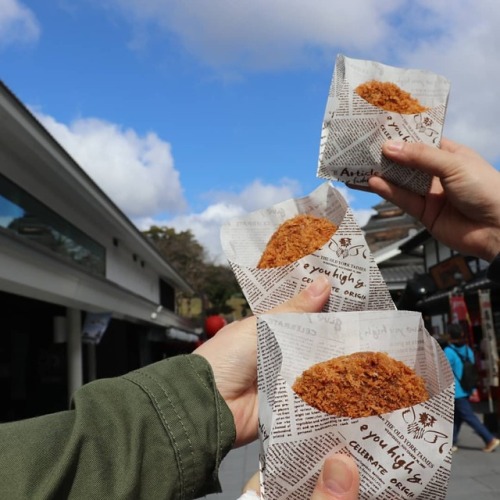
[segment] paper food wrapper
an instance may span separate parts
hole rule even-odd
[[[324,311],[395,309],[391,296],[351,210],[338,190],[327,181],[306,197],[288,200],[228,222],[221,228],[221,241],[224,252],[253,313],[263,313],[293,297],[321,274],[331,281],[332,291]],[[269,240],[280,224],[293,217],[303,213],[327,218],[338,227],[328,243],[319,250],[288,265],[274,268],[260,269],[256,267]]]
[[[439,147],[443,128],[450,85],[449,81],[441,76],[427,71],[397,68],[372,61],[353,59],[338,54],[326,107],[321,137],[317,177],[365,186],[370,176],[377,174],[396,184],[418,193],[425,194],[430,186],[431,176],[407,167],[402,167],[386,159],[382,154],[381,148],[383,143],[389,139],[408,142],[420,142]],[[394,83],[417,99],[429,110],[418,114],[402,114],[386,111],[367,102],[354,91],[357,86],[371,80]]]
[[[310,497],[326,456],[333,451],[348,454],[356,460],[360,473],[360,499],[400,499],[413,498],[438,500],[445,498],[451,465],[454,393],[454,378],[440,345],[426,332],[419,312],[387,311],[300,314],[296,313],[263,315],[258,318],[258,367],[261,494],[264,499],[305,499]],[[403,362],[425,379],[430,399],[424,403],[382,415],[354,419],[329,415],[309,406],[292,391],[292,384],[301,373],[315,363],[359,351],[382,351]]]

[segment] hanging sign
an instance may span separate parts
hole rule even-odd
[[[490,289],[478,291],[480,309],[481,313],[481,325],[483,334],[483,338],[481,342],[481,349],[485,355],[486,367],[486,372],[485,385],[497,387],[499,383],[498,351],[493,321],[490,294]]]
[[[82,335],[81,335],[83,343],[89,343],[98,344],[101,340],[108,327],[112,314],[113,313],[86,313],[84,324],[82,330]]]

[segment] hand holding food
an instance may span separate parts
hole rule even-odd
[[[423,197],[378,177],[372,177],[369,181],[369,190],[394,203],[421,221],[431,234],[443,243],[460,252],[477,256],[490,261],[500,252],[500,173],[473,150],[444,138],[440,149],[424,145],[390,141],[383,145],[383,155],[402,165],[425,172],[434,176],[430,191]]]

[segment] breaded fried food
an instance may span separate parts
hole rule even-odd
[[[402,114],[415,114],[423,112],[428,109],[410,94],[402,89],[397,85],[391,82],[383,82],[375,80],[371,80],[356,87],[355,92],[361,97],[371,104],[387,111],[396,112]]]
[[[257,265],[258,268],[269,268],[287,265],[317,250],[327,243],[338,227],[326,218],[305,214],[300,214],[287,220],[278,227],[271,237]]]
[[[368,351],[341,356],[313,365],[299,376],[292,387],[295,392],[307,403],[317,409],[333,415],[354,418],[377,415],[412,406],[427,400],[429,396],[423,379],[404,363],[394,359],[385,353]]]

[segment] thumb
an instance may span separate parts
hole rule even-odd
[[[269,313],[302,312],[316,312],[320,311],[327,301],[328,298],[331,291],[331,284],[325,276],[321,275],[306,288],[286,302],[272,309]]]
[[[410,143],[390,140],[384,143],[382,147],[382,151],[385,156],[399,164],[414,168],[441,178],[452,174],[457,168],[457,163],[459,164],[463,161],[453,153],[458,147],[452,147],[446,142],[447,148],[443,149],[432,146],[422,143]]]
[[[352,458],[346,455],[340,454],[336,454],[326,458],[316,486],[310,500],[357,500],[359,492],[359,473],[356,464]]]

